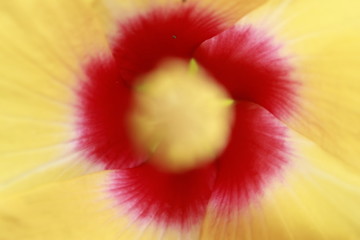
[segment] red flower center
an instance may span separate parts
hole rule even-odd
[[[281,167],[287,162],[286,155],[288,148],[285,142],[286,132],[274,115],[280,118],[288,116],[294,109],[295,84],[289,77],[291,70],[286,59],[280,57],[277,46],[260,31],[251,26],[236,27],[226,30],[222,28],[224,20],[210,11],[186,4],[182,7],[171,9],[158,8],[119,24],[118,35],[115,39],[111,57],[96,58],[85,68],[88,78],[79,89],[79,126],[80,132],[78,148],[83,151],[90,160],[104,165],[106,169],[119,169],[114,176],[111,191],[123,207],[137,218],[151,218],[167,224],[176,224],[186,228],[204,217],[206,206],[213,202],[219,209],[219,214],[229,214],[233,209],[241,207],[262,191],[265,183],[281,172]],[[163,171],[148,161],[148,154],[138,150],[129,127],[129,113],[133,111],[134,103],[133,95],[137,82],[148,74],[155,71],[163,60],[170,57],[188,62],[193,58],[219,84],[223,86],[234,101],[234,121],[227,144],[222,152],[211,163],[183,172]]]

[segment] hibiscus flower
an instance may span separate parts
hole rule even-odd
[[[0,63],[0,157],[0,240],[56,239],[167,239],[356,239],[360,237],[359,176],[360,126],[358,54],[360,50],[360,2],[353,0],[338,1],[284,0],[180,0],[176,1],[114,0],[97,0],[49,1],[34,0],[30,1],[3,1],[0,5]]]

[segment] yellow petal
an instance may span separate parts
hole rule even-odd
[[[342,164],[315,144],[299,135],[292,132],[291,136],[294,149],[293,161],[288,166],[283,176],[272,183],[265,191],[263,196],[259,197],[257,201],[250,203],[248,207],[235,212],[232,216],[222,218],[216,214],[218,210],[213,205],[209,205],[209,211],[202,230],[203,239],[277,239],[281,240],[296,239],[307,239],[311,240],[324,239],[357,239],[360,235],[360,224],[358,220],[360,215],[360,208],[359,204],[360,198],[360,179],[358,174]]]
[[[283,47],[283,53],[291,62],[295,69],[293,79],[300,82],[299,97],[300,110],[291,118],[282,120],[298,133],[292,132],[291,137],[294,148],[294,156],[283,177],[274,182],[258,200],[227,218],[216,218],[218,209],[211,205],[202,231],[204,239],[342,239],[358,239],[360,235],[359,227],[360,208],[358,203],[360,199],[360,180],[358,168],[359,164],[358,158],[360,149],[359,127],[360,117],[359,99],[360,87],[357,56],[360,52],[359,31],[360,2],[352,0],[348,1],[274,0],[245,17],[239,24],[249,24],[269,32]]]
[[[216,13],[218,13],[222,15],[230,24],[236,22],[248,13],[257,8],[266,2],[268,0],[250,0],[252,1],[244,0],[188,0],[189,3],[193,2],[199,4],[199,5],[210,9]],[[186,2],[188,1],[184,1],[182,2]]]
[[[198,239],[199,229],[191,229],[187,232],[182,232],[175,228],[168,228],[156,224],[150,219],[138,221],[130,216],[122,213],[122,210],[111,193],[113,171],[103,171],[103,172],[73,179],[69,181],[59,182],[19,195],[13,198],[4,199],[0,200],[0,239],[13,240],[39,240],[43,239],[60,240],[77,240],[81,239],[92,240],[124,240],[137,239],[148,240],[165,239],[169,240],[176,239]]]
[[[103,185],[106,183],[107,173],[103,173],[76,179],[66,182],[54,184],[50,184],[47,186],[19,196],[18,197],[0,201],[0,239],[6,239],[10,240],[21,239],[93,239],[115,239],[114,232],[118,229],[114,228],[115,212],[111,211],[111,204],[108,203],[108,198],[105,194]]]
[[[284,54],[288,56],[295,69],[293,79],[302,83],[299,92],[300,111],[292,119],[285,120],[289,126],[313,141],[345,163],[359,168],[360,142],[359,134],[360,130],[360,80],[359,62],[360,46],[360,25],[358,20],[360,16],[360,2],[356,0],[347,0],[343,1],[337,0],[330,1],[324,0],[315,1],[309,0],[299,0],[291,1],[273,0],[244,19],[240,24],[252,24],[268,31],[283,45]]]
[[[27,188],[52,179],[60,179],[88,172],[88,164],[82,164],[83,160],[72,152],[74,136],[74,124],[75,89],[82,75],[80,70],[87,58],[93,54],[105,52],[108,47],[106,36],[109,26],[104,8],[96,2],[84,0],[68,1],[58,1],[54,0],[46,1],[35,0],[27,2],[5,1],[0,2],[0,116],[0,192],[11,187],[13,191]],[[20,181],[26,185],[12,188],[14,184]],[[36,180],[30,177],[35,174]],[[43,178],[39,178],[39,173]]]
[[[237,21],[246,14],[256,8],[265,3],[268,0],[250,0],[252,1],[244,0],[170,0],[172,1],[164,0],[132,0],[134,1],[126,0],[105,0],[109,9],[113,14],[114,18],[120,20],[120,21],[126,18],[146,11],[155,7],[163,6],[168,7],[180,7],[194,4],[212,12],[222,17],[226,20],[226,24],[231,25]]]

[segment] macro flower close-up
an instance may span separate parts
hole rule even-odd
[[[267,240],[326,240],[360,240],[360,0],[40,0],[20,1],[0,0],[0,240]]]

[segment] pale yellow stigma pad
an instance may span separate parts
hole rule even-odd
[[[200,69],[193,59],[189,64],[177,61],[169,61],[162,64],[153,72],[145,77],[137,87],[135,97],[135,108],[131,117],[131,125],[136,141],[140,147],[152,155],[150,160],[161,167],[174,171],[181,171],[189,169],[213,160],[224,147],[227,141],[232,119],[232,101],[224,90]]]

